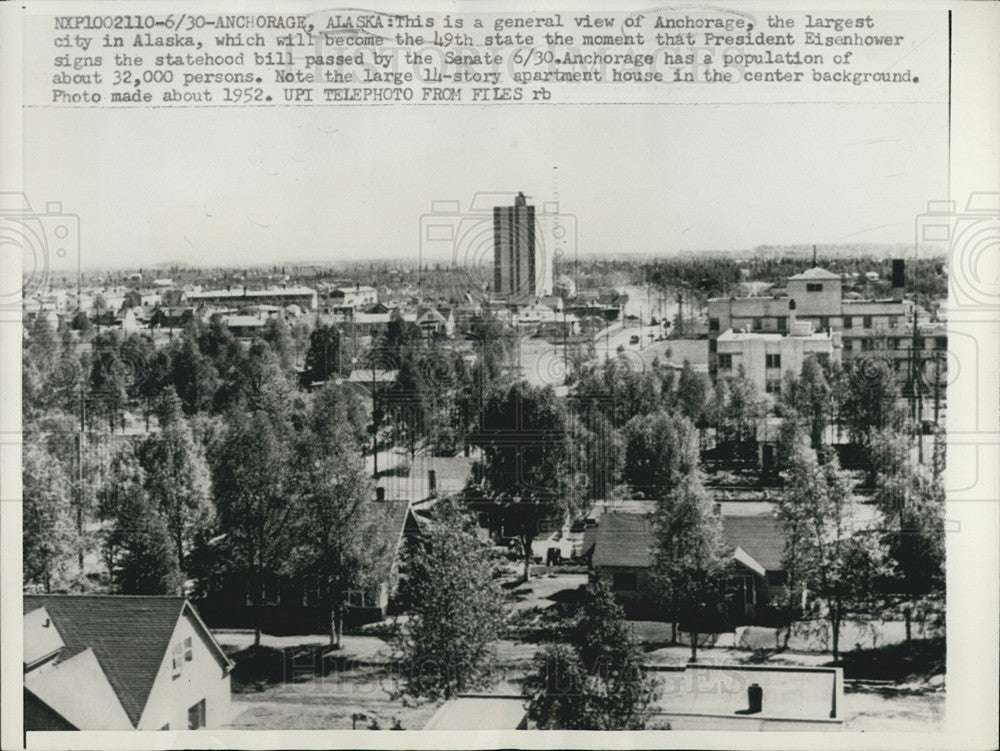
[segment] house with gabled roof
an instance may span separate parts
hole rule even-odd
[[[177,596],[72,595],[24,595],[24,717],[26,730],[181,730],[219,727],[231,720],[230,673],[233,665],[188,600]]]
[[[721,521],[723,539],[730,559],[727,570],[728,594],[725,604],[725,616],[732,625],[763,624],[777,617],[787,598],[787,578],[784,566],[785,536],[779,521],[771,516],[722,516]],[[665,616],[652,573],[655,539],[652,519],[648,514],[611,512],[600,515],[595,526],[585,532],[584,550],[595,573],[608,582],[628,614],[645,617]]]
[[[403,551],[408,541],[419,539],[420,527],[410,499],[387,496],[384,488],[378,487],[374,501],[378,508],[380,520],[367,539],[368,546],[375,555],[377,561],[362,587],[347,592],[345,621],[350,627],[380,621],[388,614],[390,603],[398,588]],[[330,627],[331,614],[328,600],[323,597],[325,572],[315,568],[292,572],[270,572],[264,578],[263,629],[265,633],[277,635],[326,633]],[[255,610],[249,580],[242,571],[223,571],[218,577],[205,581],[205,592],[198,601],[199,609],[212,628],[252,628],[255,621]]]
[[[455,323],[452,308],[448,307],[421,307],[417,314],[416,321],[424,337],[428,337],[436,335],[451,337],[454,333]]]

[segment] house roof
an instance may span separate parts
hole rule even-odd
[[[87,648],[60,663],[57,669],[41,669],[25,674],[24,688],[76,728],[88,730],[132,730],[138,720],[132,721],[125,711],[119,697],[101,667],[92,648]]]
[[[595,547],[592,562],[595,567],[649,567],[651,560],[650,552],[653,542],[653,536],[650,518],[644,514],[614,513],[604,513],[598,520],[597,526],[585,532],[584,550],[589,549],[592,543]]]
[[[49,614],[65,645],[56,659],[56,665],[68,664],[71,658],[90,649],[133,725],[138,723],[179,619],[187,607],[226,666],[231,664],[186,599],[179,596],[76,595],[24,595],[23,606],[25,615],[43,607]]]
[[[722,521],[723,536],[728,546],[741,548],[766,570],[771,571],[783,570],[784,566],[782,561],[785,545],[785,535],[779,521],[771,516],[723,516]]]
[[[790,280],[840,280],[841,276],[820,267],[814,267],[799,274],[789,277]]]
[[[352,370],[347,380],[351,383],[370,384],[373,380],[377,383],[392,383],[397,380],[399,371],[396,369],[387,370],[375,369],[373,379],[372,370],[361,367]]]
[[[596,526],[585,533],[584,550],[594,547],[592,563],[596,567],[626,567],[645,568],[651,566],[651,552],[654,542],[651,517],[645,514],[610,512],[601,515]],[[747,556],[766,571],[783,570],[784,534],[779,521],[769,516],[722,516],[723,539],[736,558],[753,569],[758,569],[746,561]]]
[[[26,670],[30,668],[33,664],[42,661],[60,651],[65,645],[59,632],[52,621],[46,609],[42,607],[24,615],[24,649],[23,662]]]
[[[404,537],[408,518],[411,514],[411,505],[409,500],[388,499],[374,502],[382,508],[382,514],[377,525],[375,538],[371,542],[378,555],[382,577],[386,579],[390,577]]]

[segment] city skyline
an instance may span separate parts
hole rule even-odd
[[[414,137],[402,142],[392,136],[400,122],[387,123],[367,108],[336,113],[296,112],[294,129],[287,126],[288,113],[257,112],[251,127],[231,112],[185,110],[183,129],[173,113],[117,112],[115,120],[100,110],[27,112],[23,171],[25,191],[37,214],[52,200],[80,218],[82,266],[86,269],[181,263],[203,266],[372,260],[419,257],[427,262],[452,262],[454,251],[433,259],[421,254],[420,224],[437,202],[450,201],[465,212],[476,193],[525,191],[538,206],[550,201],[575,222],[576,234],[566,253],[583,257],[638,254],[661,255],[766,245],[911,244],[915,217],[932,201],[947,195],[947,112],[941,105],[856,105],[834,139],[815,136],[839,105],[663,107],[631,119],[623,106],[547,112],[545,117],[497,111],[415,112],[405,122]],[[794,113],[799,128],[789,137],[786,119]],[[607,132],[598,142],[576,133]]]

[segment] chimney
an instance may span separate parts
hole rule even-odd
[[[892,291],[892,299],[896,301],[902,301],[904,296],[905,284],[905,261],[902,259],[892,259],[892,275],[891,279]]]
[[[813,248],[813,267],[816,267],[818,265],[817,260],[817,247],[814,243]]]
[[[385,501],[385,488],[382,486],[377,486],[375,490],[376,492],[376,501]]]
[[[436,481],[436,471],[433,469],[428,469],[428,487],[430,496],[436,496],[437,492]]]

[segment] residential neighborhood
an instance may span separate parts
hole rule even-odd
[[[905,249],[788,248],[784,252],[629,259],[556,257],[524,230],[535,209],[522,192],[494,211],[492,267],[478,277],[457,266],[401,261],[202,268],[182,266],[94,271],[35,290],[23,301],[24,717],[26,730],[373,729],[921,730],[938,728],[944,712],[944,471],[947,403],[946,265],[939,256],[905,257]]]

